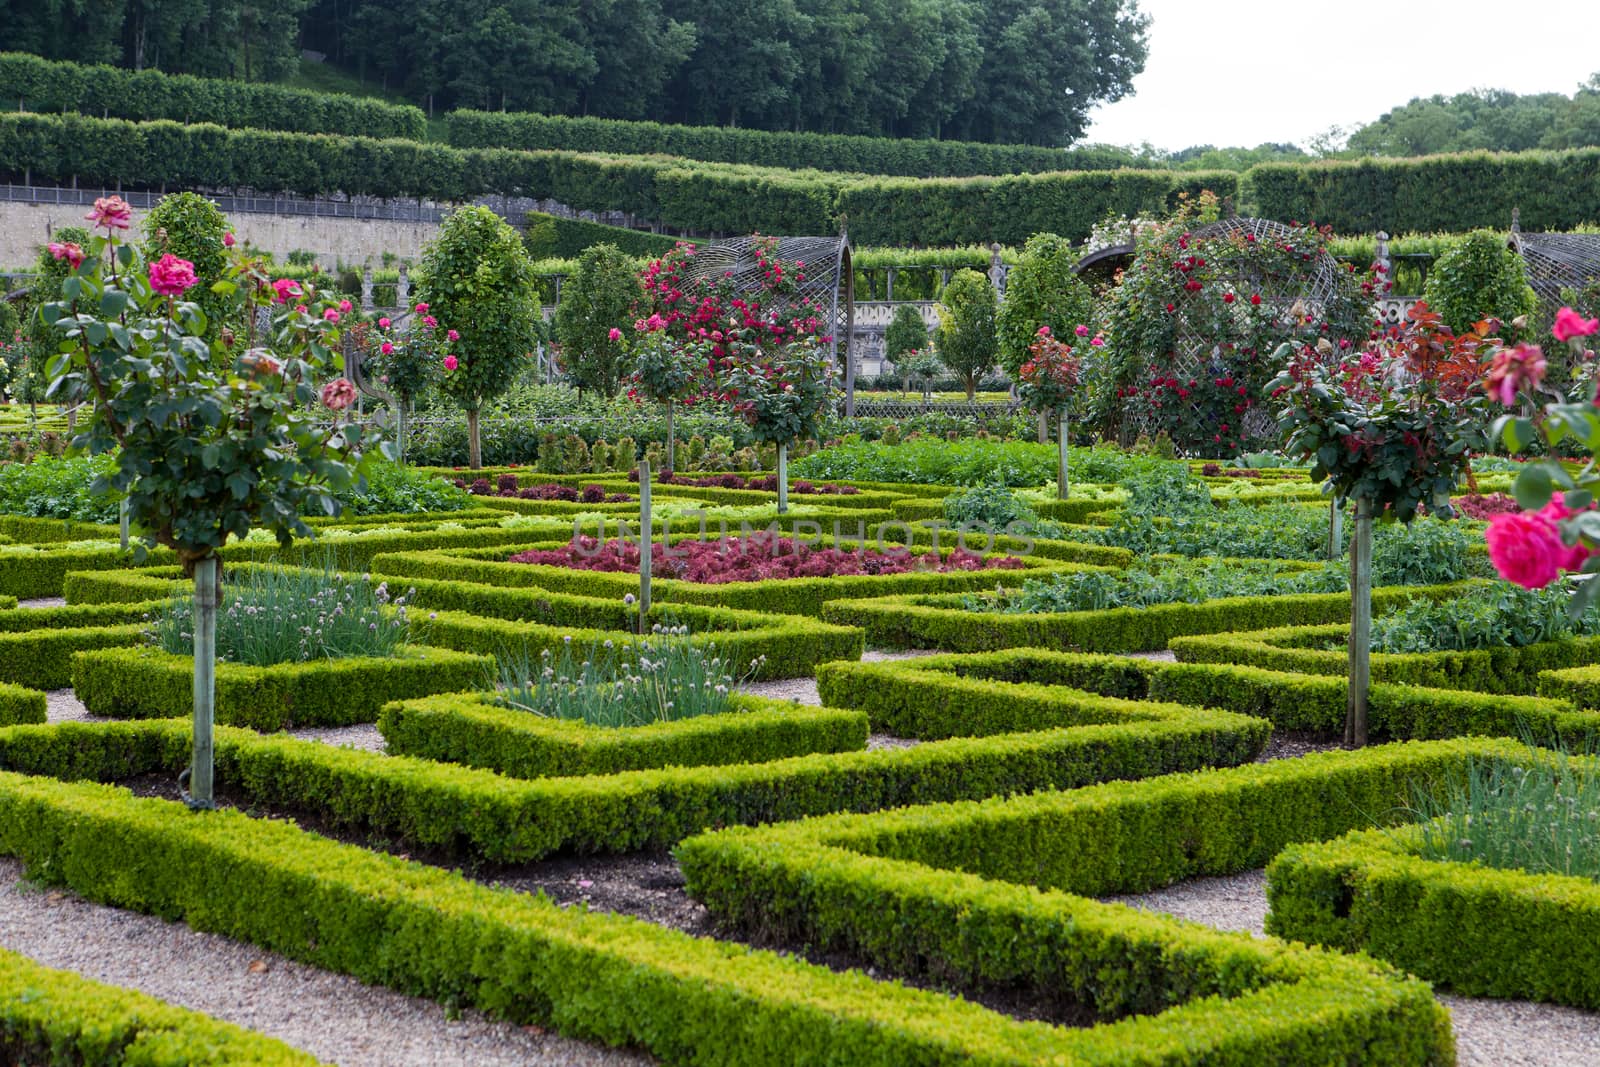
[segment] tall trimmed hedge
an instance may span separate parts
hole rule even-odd
[[[1503,229],[1509,225],[1513,209],[1520,209],[1521,226],[1527,230],[1569,230],[1580,224],[1600,222],[1600,148],[1568,151],[1500,154],[1482,152],[1404,159],[1376,159],[1305,164],[1261,164],[1246,172],[1257,214],[1267,218],[1318,222],[1340,233],[1463,232],[1483,227]]]
[[[663,154],[697,160],[744,163],[771,167],[926,177],[1119,169],[1128,165],[1126,152],[1101,148],[1060,149],[1037,146],[756,130],[524,113],[510,114],[457,110],[447,117],[448,143],[459,147],[535,149],[628,154]]]
[[[1022,242],[1041,229],[1079,240],[1109,212],[1136,214],[1165,210],[1184,192],[1236,193],[1237,175],[1138,171],[1067,173],[1004,178],[856,180],[840,176],[637,156],[626,157],[489,149],[461,149],[415,141],[260,130],[231,130],[212,124],[139,123],[74,115],[0,114],[0,178],[149,187],[248,188],[264,193],[345,194],[460,201],[487,193],[551,198],[581,210],[618,210],[680,230],[707,233],[834,233],[846,221],[854,239],[880,245]]]
[[[170,74],[151,69],[137,71],[111,66],[49,61],[34,55],[0,52],[0,107],[42,113],[73,112],[142,121],[169,120],[185,123],[212,123],[230,127],[422,140],[427,119],[419,108],[348,95],[291,89],[275,85]]]
[[[1053,232],[1073,241],[1083,240],[1109,213],[1136,216],[1165,212],[1177,206],[1180,194],[1198,195],[1202,190],[1237,199],[1239,175],[1227,172],[1176,172],[1137,170],[1118,170],[943,179],[877,178],[846,185],[837,196],[838,211],[846,218],[852,240],[869,245],[953,245],[996,242],[1021,245],[1034,233]]]

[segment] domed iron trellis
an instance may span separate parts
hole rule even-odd
[[[1226,279],[1237,293],[1260,293],[1263,303],[1281,310],[1284,315],[1298,301],[1308,313],[1322,318],[1329,304],[1341,296],[1340,275],[1348,271],[1325,248],[1294,271],[1251,271]],[[1215,310],[1203,294],[1180,293],[1176,313],[1177,327],[1171,355],[1162,370],[1183,381],[1213,374],[1213,368],[1221,356],[1213,331],[1198,319],[1209,319]],[[1303,232],[1278,221],[1249,217],[1233,217],[1190,230],[1194,242],[1233,237],[1250,238],[1263,245],[1278,244]],[[1263,405],[1252,405],[1242,416],[1240,439],[1247,444],[1276,440],[1277,428],[1272,413]],[[1153,416],[1143,405],[1131,405],[1124,414],[1135,433],[1151,433],[1156,429]],[[1229,307],[1240,322],[1248,312],[1242,301]],[[1104,250],[1112,257],[1127,254],[1120,248]],[[1191,314],[1205,302],[1207,315]],[[1258,353],[1257,358],[1266,359],[1271,353]]]
[[[763,306],[763,311],[776,311],[781,318],[797,317],[809,299],[819,321],[819,338],[825,339],[835,376],[843,367],[846,415],[853,415],[854,362],[848,349],[854,314],[852,255],[846,235],[827,237],[778,237],[775,255],[784,261],[803,263],[804,280],[796,283],[796,291]],[[756,244],[772,238],[744,237],[698,246],[685,268],[686,281],[730,281],[737,292],[754,294],[762,290],[763,272],[756,258]]]

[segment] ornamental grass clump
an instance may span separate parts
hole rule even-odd
[[[568,636],[557,651],[543,650],[536,659],[523,652],[499,656],[498,674],[492,681],[503,705],[546,717],[585,722],[596,726],[622,728],[730,712],[730,698],[738,684],[754,674],[765,658],[760,656],[741,679],[732,664],[711,645],[693,645],[687,626],[656,624],[644,639],[620,644],[609,639],[578,652]]]
[[[1600,778],[1578,770],[1564,752],[1530,751],[1536,757],[1525,766],[1500,763],[1471,763],[1465,782],[1438,793],[1419,791],[1412,806],[1424,822],[1420,855],[1433,860],[1480,864],[1489,867],[1600,880]]]
[[[355,580],[332,570],[261,568],[233,576],[223,584],[222,602],[217,619],[216,650],[220,661],[255,666],[267,666],[324,659],[393,656],[406,641],[409,629],[408,602],[414,591],[393,597],[385,581],[373,586],[367,575]],[[151,641],[167,653],[193,655],[193,602],[174,598],[156,619]]]

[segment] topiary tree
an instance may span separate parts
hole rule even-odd
[[[1093,328],[1094,302],[1090,288],[1073,270],[1078,258],[1069,241],[1053,233],[1039,233],[1028,239],[1020,257],[1007,275],[1005,296],[996,313],[996,333],[999,365],[1015,380],[1023,363],[1027,362],[1041,327],[1048,326],[1054,338],[1071,337],[1079,324]]]
[[[232,240],[226,218],[211,200],[192,192],[181,192],[166,195],[146,215],[141,226],[144,236],[141,251],[146,261],[158,259],[167,252],[193,264],[198,283],[193,292],[193,299],[207,318],[204,335],[208,340],[217,338],[223,326],[229,301],[224,295],[213,292],[212,287],[222,279],[228,266],[226,251]]]
[[[467,412],[470,468],[481,468],[479,414],[484,403],[504,392],[516,380],[523,359],[534,348],[539,334],[540,306],[532,265],[515,230],[488,208],[475,206],[457,210],[444,220],[438,237],[426,246],[419,271],[417,314],[432,314],[459,333],[440,382],[440,389]]]
[[[893,365],[902,380],[902,393],[910,389],[910,376],[908,354],[924,351],[928,346],[928,331],[919,308],[910,304],[903,304],[897,307],[885,334],[885,359]]]
[[[565,283],[555,317],[555,327],[567,371],[581,387],[593,389],[609,399],[615,396],[630,367],[626,342],[620,335],[635,319],[634,306],[644,298],[644,289],[633,260],[613,244],[603,243],[584,249],[576,271]]]
[[[1521,257],[1509,247],[1504,236],[1489,230],[1478,230],[1470,233],[1440,255],[1428,273],[1424,289],[1424,300],[1451,330],[1460,333],[1468,331],[1477,321],[1493,318],[1503,323],[1502,333],[1509,342],[1516,339],[1515,319],[1534,312],[1537,302],[1536,294],[1527,281]]]
[[[944,290],[938,309],[940,321],[937,337],[937,350],[940,361],[963,383],[969,401],[974,399],[978,383],[996,364],[996,297],[994,288],[984,274],[967,268],[956,273]]]

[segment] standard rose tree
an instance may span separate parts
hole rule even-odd
[[[411,406],[429,386],[440,382],[443,376],[459,364],[451,351],[461,336],[454,328],[442,328],[427,303],[418,303],[403,330],[387,316],[376,319],[376,331],[364,331],[366,357],[380,383],[394,399],[396,412],[396,438],[397,450],[403,458],[407,415]]]
[[[815,436],[833,395],[832,365],[816,337],[799,337],[775,344],[768,333],[753,328],[737,329],[731,327],[724,333],[726,354],[722,359],[721,388],[724,396],[744,419],[757,440],[778,445],[778,512],[787,512],[787,452],[793,441]]]
[[[1541,347],[1525,343],[1492,351],[1485,385],[1490,397],[1510,410],[1495,422],[1493,434],[1515,453],[1538,439],[1549,454],[1576,445],[1591,457],[1576,474],[1552,460],[1531,461],[1518,473],[1512,492],[1521,511],[1491,516],[1485,537],[1491,561],[1502,578],[1530,589],[1548,586],[1565,574],[1591,576],[1600,572],[1600,511],[1595,510],[1600,481],[1593,456],[1600,447],[1600,394],[1594,390],[1595,353],[1585,347],[1586,340],[1600,332],[1600,319],[1586,318],[1568,307],[1557,314],[1552,332],[1556,340],[1571,345],[1575,370],[1575,394],[1564,399],[1543,385],[1548,363]],[[1576,583],[1572,609],[1575,614],[1586,611],[1600,593],[1592,576]]]
[[[338,512],[333,493],[354,483],[369,445],[360,426],[327,417],[348,407],[356,398],[338,353],[341,305],[290,279],[269,280],[258,265],[234,256],[223,280],[214,287],[233,320],[247,325],[244,337],[223,329],[208,343],[206,313],[190,298],[197,283],[193,264],[170,253],[142,263],[136,248],[120,239],[133,215],[126,202],[115,197],[99,200],[88,217],[101,231],[87,250],[64,248],[60,257],[76,265],[62,283],[60,300],[41,309],[42,320],[56,331],[61,344],[49,370],[52,392],[81,387],[93,401],[93,414],[72,445],[94,454],[113,454],[116,466],[94,488],[124,495],[132,524],[146,544],[172,548],[195,584],[195,719],[192,805],[210,807],[215,613],[218,588],[218,548],[259,526],[273,531],[282,545],[311,532],[302,516]],[[273,308],[270,331],[256,336],[257,304]]]
[[[1069,408],[1081,382],[1084,359],[1081,352],[1097,349],[1104,345],[1104,339],[1098,334],[1091,337],[1088,326],[1079,324],[1072,331],[1073,341],[1064,341],[1053,335],[1051,327],[1046,325],[1038,327],[1027,359],[1018,367],[1019,391],[1028,407],[1043,417],[1054,417],[1058,428],[1058,498],[1064,500],[1068,498]]]
[[[1492,323],[1478,323],[1475,331],[1456,336],[1421,302],[1408,313],[1406,322],[1360,353],[1342,353],[1326,340],[1297,348],[1284,344],[1274,358],[1288,369],[1268,386],[1280,403],[1279,424],[1287,436],[1286,451],[1312,461],[1311,480],[1327,482],[1336,498],[1354,501],[1356,512],[1350,558],[1352,625],[1349,647],[1350,676],[1345,741],[1352,746],[1365,745],[1370,656],[1372,522],[1377,515],[1409,523],[1423,504],[1435,514],[1450,516],[1450,493],[1466,470],[1470,452],[1485,442],[1479,355],[1494,345]]]
[[[675,471],[674,409],[677,402],[691,402],[709,387],[708,360],[712,358],[713,341],[689,337],[680,340],[674,337],[662,315],[654,314],[633,323],[634,336],[626,340],[620,329],[613,328],[614,340],[623,344],[634,365],[628,395],[632,399],[644,398],[663,404],[666,430],[666,474]]]

